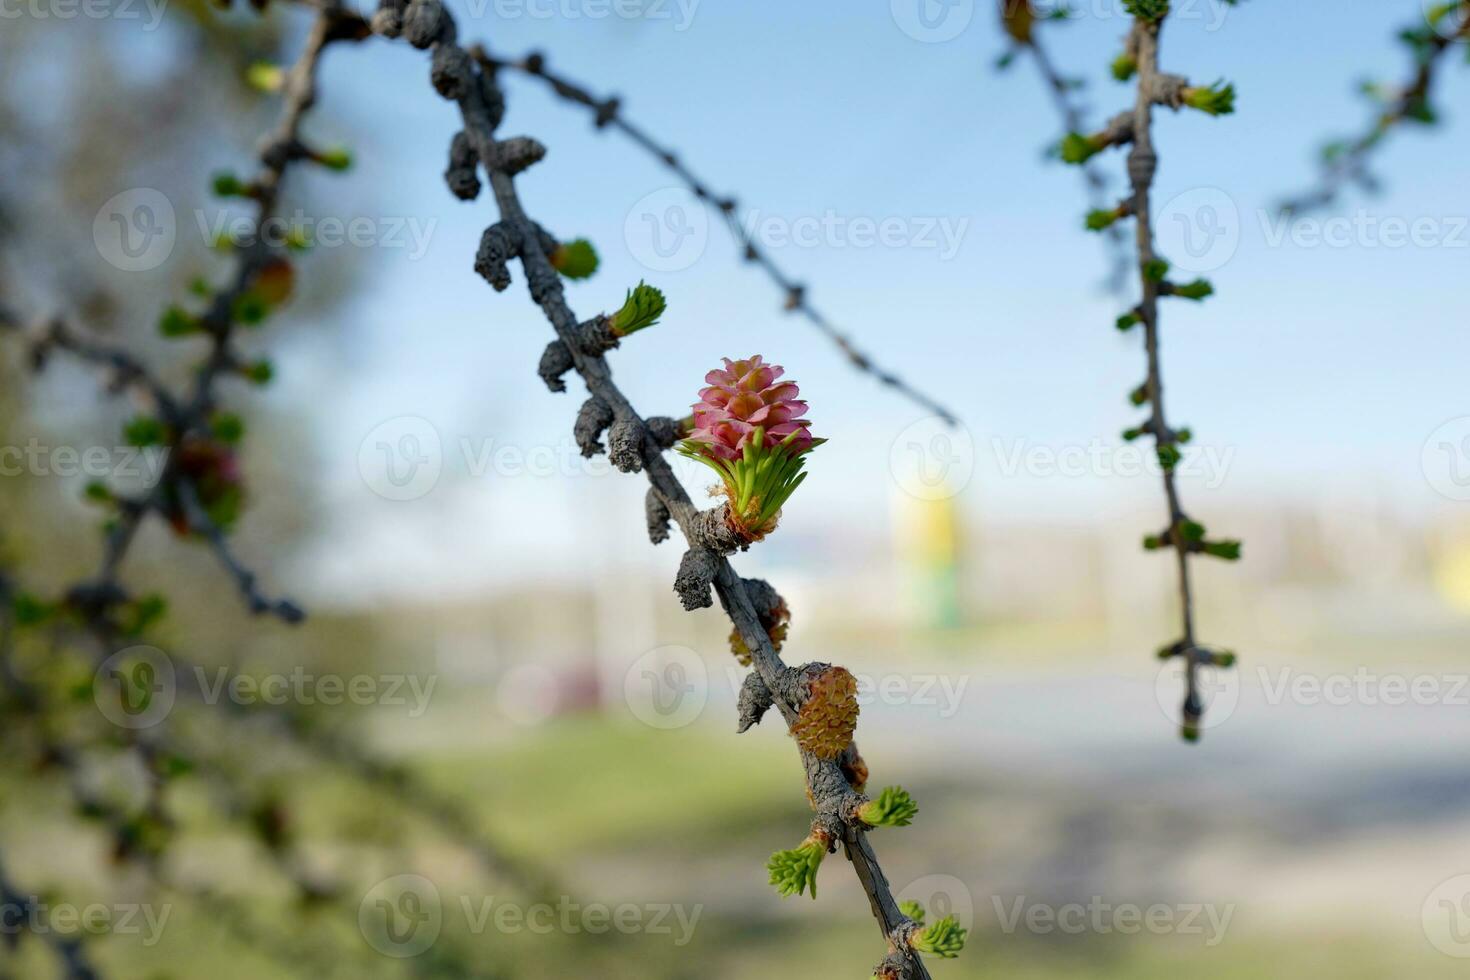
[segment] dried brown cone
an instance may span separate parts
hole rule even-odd
[[[821,670],[808,680],[808,695],[791,730],[801,747],[821,759],[836,759],[853,740],[859,712],[856,678],[844,668],[835,666],[811,665]]]
[[[758,610],[760,622],[765,629],[775,652],[780,652],[789,631],[790,611],[784,600],[780,600],[773,611]],[[752,662],[752,654],[740,634],[739,629],[735,628],[730,632],[729,641],[731,652],[742,666],[750,666]]]

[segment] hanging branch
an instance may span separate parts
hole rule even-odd
[[[102,975],[91,962],[80,940],[58,934],[54,928],[50,927],[30,933],[51,949],[57,960],[65,980],[101,980]],[[0,854],[0,918],[0,922],[6,926],[5,935],[0,937],[0,943],[14,948],[19,942],[23,927],[38,911],[35,899],[19,891],[6,875],[3,862],[3,854]]]
[[[62,351],[111,371],[109,386],[114,393],[131,387],[150,399],[156,411],[130,420],[124,434],[134,445],[162,447],[166,454],[161,477],[152,488],[135,497],[118,496],[102,483],[88,487],[89,499],[115,509],[97,574],[72,588],[59,608],[79,613],[105,648],[117,634],[116,610],[135,602],[119,580],[120,568],[144,520],[151,514],[165,519],[180,536],[204,541],[233,579],[250,612],[272,615],[288,623],[299,622],[305,614],[290,600],[269,598],[257,588],[255,575],[241,565],[225,539],[238,513],[244,491],[233,446],[244,433],[239,416],[218,409],[217,382],[234,375],[260,385],[271,380],[270,362],[246,359],[236,344],[238,329],[258,325],[292,293],[295,272],[284,252],[305,242],[269,242],[264,230],[276,214],[284,176],[291,165],[304,159],[338,171],[351,164],[344,151],[315,149],[302,140],[302,120],[316,100],[316,74],[322,52],[331,42],[360,40],[368,35],[366,21],[333,2],[322,3],[298,62],[266,83],[282,92],[284,104],[276,127],[263,141],[256,175],[246,183],[227,173],[214,178],[215,192],[223,197],[238,197],[255,202],[250,241],[235,244],[235,269],[228,281],[217,289],[198,281],[193,290],[204,299],[202,312],[192,313],[177,305],[168,308],[159,321],[160,332],[168,338],[205,338],[209,348],[189,390],[174,394],[128,352],[86,337],[54,319],[32,341],[32,363],[40,371],[54,351]]]
[[[1200,694],[1199,669],[1207,664],[1226,668],[1234,663],[1235,654],[1205,646],[1196,639],[1190,557],[1200,553],[1232,561],[1240,558],[1239,540],[1207,540],[1205,527],[1188,516],[1181,502],[1175,469],[1182,456],[1181,446],[1191,440],[1190,430],[1172,428],[1166,419],[1160,347],[1160,297],[1202,301],[1214,292],[1207,279],[1179,284],[1168,279],[1169,263],[1155,253],[1151,191],[1158,164],[1152,133],[1154,107],[1192,108],[1216,117],[1234,111],[1234,87],[1229,85],[1197,86],[1178,75],[1164,73],[1159,66],[1159,34],[1169,11],[1169,0],[1124,0],[1125,7],[1135,19],[1118,63],[1128,65],[1127,77],[1137,74],[1136,107],[1115,117],[1104,130],[1089,136],[1074,131],[1060,145],[1064,160],[1080,165],[1105,149],[1131,144],[1127,165],[1132,194],[1110,211],[1091,215],[1089,224],[1107,226],[1131,216],[1136,222],[1137,258],[1142,298],[1137,307],[1117,319],[1117,328],[1126,331],[1142,323],[1147,364],[1147,379],[1130,393],[1131,404],[1150,407],[1147,420],[1123,433],[1127,441],[1147,435],[1153,437],[1168,508],[1168,522],[1163,531],[1143,539],[1147,550],[1172,549],[1176,559],[1181,625],[1181,638],[1158,651],[1162,659],[1181,657],[1186,666],[1186,691],[1182,708],[1181,735],[1188,741],[1198,740],[1204,707]]]
[[[8,576],[0,569],[0,691],[13,700],[11,704],[0,703],[9,715],[12,709],[28,710],[36,703],[36,694],[20,679],[11,656],[15,625],[12,612],[16,591]],[[4,855],[0,852],[0,925],[12,927],[0,940],[13,950],[20,940],[20,927],[30,919],[34,902],[11,882],[5,870]],[[64,937],[49,929],[34,934],[38,939],[51,948],[61,967],[65,980],[101,980],[101,975],[91,963],[80,940]],[[0,323],[6,319],[6,312],[0,308]]]
[[[667,539],[672,518],[689,544],[674,585],[686,610],[712,606],[711,587],[734,625],[740,647],[755,667],[741,691],[739,730],[748,730],[774,705],[797,738],[815,819],[802,846],[771,857],[771,881],[786,895],[815,889],[815,872],[823,856],[843,844],[890,950],[876,972],[882,977],[926,980],[930,976],[916,952],[922,948],[943,956],[956,955],[964,935],[950,916],[926,928],[900,911],[866,835],[873,826],[906,824],[913,814],[895,790],[874,802],[861,794],[868,774],[852,739],[857,713],[855,682],[846,670],[819,663],[791,669],[783,663],[771,638],[785,604],[768,584],[741,579],[726,558],[769,533],[765,509],[757,504],[760,522],[753,526],[737,498],[708,511],[698,512],[662,453],[682,436],[698,436],[692,422],[640,416],[614,381],[605,354],[634,331],[650,326],[663,311],[663,295],[640,284],[617,313],[581,322],[566,302],[558,265],[587,274],[575,254],[528,217],[515,184],[516,176],[545,156],[545,147],[529,137],[496,138],[506,104],[491,63],[478,62],[457,44],[456,23],[438,0],[385,0],[371,21],[377,34],[407,39],[415,48],[432,50],[431,81],[440,95],[457,103],[464,128],[452,141],[447,182],[455,195],[471,200],[480,191],[476,162],[488,179],[500,218],[484,234],[474,267],[499,292],[510,285],[509,261],[518,258],[531,296],[558,334],[543,356],[540,373],[553,392],[566,389],[561,375],[574,370],[590,393],[578,415],[575,435],[585,455],[606,451],[619,471],[645,473],[650,485],[647,508],[650,537],[656,543]],[[779,375],[763,373],[759,357],[725,366],[763,379],[746,387],[751,392]],[[796,464],[800,455],[784,455],[793,433],[768,458],[777,469]],[[768,479],[768,468],[749,471],[752,479]],[[756,428],[751,447],[764,444],[764,431]],[[779,417],[789,419],[801,414],[788,404]],[[778,485],[787,495],[800,479]],[[710,383],[718,387],[720,372],[711,372]],[[764,404],[775,405],[775,385]],[[693,437],[682,448],[694,453]]]
[[[1007,69],[1019,53],[1028,53],[1036,65],[1066,133],[1083,132],[1088,128],[1084,110],[1074,97],[1083,81],[1064,76],[1057,68],[1042,35],[1038,21],[1067,19],[1064,7],[1044,16],[1037,13],[1031,0],[999,0],[1002,24],[1013,45],[999,60],[998,67]],[[1100,232],[1105,238],[1110,269],[1106,282],[1111,290],[1120,291],[1127,276],[1129,260],[1122,230],[1116,227],[1094,228],[1089,223],[1089,228]],[[1097,212],[1104,208],[1109,181],[1103,171],[1091,161],[1084,161],[1080,166],[1091,212]],[[1128,69],[1126,63],[1121,59],[1112,66],[1115,77]]]
[[[1426,25],[1403,29],[1398,36],[1414,57],[1415,71],[1409,82],[1397,90],[1369,84],[1363,86],[1364,94],[1376,101],[1381,107],[1367,131],[1356,138],[1333,141],[1322,148],[1318,186],[1279,205],[1286,214],[1303,213],[1333,205],[1346,184],[1356,184],[1370,192],[1378,190],[1378,182],[1369,169],[1371,158],[1393,132],[1405,124],[1437,125],[1439,116],[1432,103],[1436,83],[1449,52],[1470,49],[1470,0],[1454,0],[1435,5],[1426,11]]]
[[[792,278],[756,240],[736,214],[738,203],[734,196],[718,194],[671,149],[626,117],[618,97],[600,98],[586,88],[548,69],[545,55],[536,51],[517,61],[494,57],[478,44],[469,48],[469,53],[488,74],[507,68],[544,81],[556,95],[568,102],[586,107],[593,113],[596,129],[618,131],[668,169],[697,199],[714,206],[745,259],[759,267],[784,295],[783,311],[801,316],[832,342],[849,364],[953,426],[958,418],[935,399],[878,364],[871,356],[857,348],[849,337],[809,301],[806,286]]]

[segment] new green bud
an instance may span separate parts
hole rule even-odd
[[[950,915],[943,918],[915,933],[910,941],[913,948],[921,952],[947,959],[956,958],[965,945],[967,930],[960,927],[954,916]]]
[[[1205,542],[1202,548],[1203,553],[1228,561],[1235,561],[1240,559],[1241,555],[1242,543],[1237,540],[1222,540],[1224,541]]]
[[[1059,146],[1059,154],[1064,163],[1079,165],[1084,163],[1103,149],[1096,137],[1090,137],[1073,131],[1064,137]]]
[[[918,810],[918,805],[907,792],[900,787],[886,787],[876,799],[864,804],[858,811],[858,818],[870,826],[902,827],[910,825]]]
[[[1181,454],[1178,448],[1171,444],[1164,444],[1157,447],[1157,456],[1161,466],[1166,471],[1172,471],[1181,459]]]
[[[816,878],[817,872],[827,852],[827,844],[810,837],[796,849],[775,852],[768,861],[767,867],[770,875],[770,884],[774,885],[783,897],[800,894],[808,889],[811,897],[816,899]]]
[[[39,625],[54,616],[57,611],[57,605],[45,602],[28,593],[18,593],[13,597],[11,605],[16,625],[22,627]]]
[[[241,372],[247,379],[253,383],[260,385],[268,384],[272,379],[274,373],[272,363],[268,360],[262,359],[244,367]]]
[[[1186,105],[1214,116],[1227,115],[1234,112],[1235,104],[1235,90],[1233,84],[1227,84],[1221,80],[1208,87],[1189,87],[1184,90],[1184,100]]]
[[[246,81],[253,88],[264,93],[272,93],[280,91],[284,84],[285,70],[279,65],[262,61],[251,63],[246,70]]]
[[[165,428],[162,422],[153,416],[139,415],[125,423],[123,429],[123,437],[130,446],[145,447],[159,444],[163,442],[166,434]]]
[[[1200,301],[1214,294],[1213,284],[1208,280],[1201,278],[1185,284],[1178,284],[1173,287],[1172,294],[1181,298],[1196,301]]]
[[[1131,311],[1118,317],[1115,324],[1116,328],[1120,331],[1127,331],[1142,322],[1141,316],[1136,312]]]
[[[1102,231],[1116,223],[1122,216],[1120,209],[1096,209],[1089,211],[1084,222],[1088,231]]]
[[[185,336],[197,332],[199,328],[198,321],[181,307],[177,305],[170,305],[161,316],[158,323],[159,332],[163,337],[175,338]]]
[[[220,172],[213,177],[212,184],[213,193],[220,197],[228,197],[245,196],[247,191],[247,185],[232,173],[226,172]]]
[[[1142,269],[1143,276],[1148,280],[1154,282],[1162,282],[1167,276],[1170,266],[1166,260],[1156,258],[1150,260],[1143,264]]]
[[[1169,0],[1124,0],[1124,9],[1136,18],[1148,22],[1154,22],[1160,20],[1168,14],[1170,9]]]
[[[661,291],[641,281],[636,287],[628,291],[622,308],[611,317],[611,328],[618,337],[625,337],[637,331],[656,324],[666,307],[664,296]]]
[[[251,290],[240,294],[234,301],[231,308],[234,320],[246,326],[257,326],[263,322],[270,312],[268,304],[258,294]]]
[[[314,158],[317,163],[329,169],[336,171],[344,171],[352,167],[353,159],[351,151],[344,147],[335,147],[328,150],[317,153]]]
[[[559,246],[550,258],[552,264],[562,275],[575,280],[589,278],[599,266],[599,257],[592,244],[586,238],[579,238]]]
[[[245,429],[243,421],[239,415],[232,412],[217,412],[210,420],[211,431],[221,441],[228,444],[238,443],[243,437]]]
[[[1110,67],[1113,77],[1120,82],[1125,82],[1129,80],[1137,73],[1137,61],[1130,55],[1125,53],[1120,55],[1112,62]]]
[[[899,903],[899,908],[902,914],[917,923],[922,925],[925,919],[926,913],[922,904],[916,901],[910,900],[906,900]]]

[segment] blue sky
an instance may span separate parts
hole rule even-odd
[[[619,93],[630,116],[671,144],[699,172],[777,230],[829,222],[814,246],[775,243],[773,255],[808,285],[813,301],[879,359],[928,389],[962,415],[976,451],[975,475],[963,499],[994,517],[1070,516],[1081,522],[1159,492],[1153,478],[1011,476],[999,471],[997,449],[1111,445],[1136,415],[1123,398],[1143,372],[1137,336],[1119,337],[1111,320],[1132,302],[1102,292],[1103,249],[1079,227],[1087,205],[1077,173],[1041,158],[1060,126],[1028,60],[1001,74],[992,65],[1005,46],[988,1],[954,39],[925,43],[902,30],[906,4],[703,0],[690,9],[671,2],[646,19],[591,15],[612,8],[595,0],[485,3],[453,3],[464,37],[484,39],[503,55],[543,49],[554,67],[600,91]],[[1219,294],[1204,305],[1169,303],[1164,322],[1168,410],[1231,463],[1226,478],[1202,490],[1243,504],[1286,497],[1311,500],[1326,484],[1372,487],[1413,513],[1445,509],[1419,464],[1425,440],[1444,422],[1470,413],[1462,371],[1470,350],[1462,298],[1470,241],[1465,173],[1470,127],[1462,112],[1470,71],[1454,57],[1438,92],[1444,125],[1398,134],[1377,160],[1388,186],[1380,198],[1349,193],[1329,216],[1358,221],[1343,247],[1280,240],[1270,204],[1310,181],[1318,145],[1367,121],[1357,81],[1405,77],[1409,59],[1392,35],[1421,16],[1419,0],[1221,4],[1182,3],[1164,38],[1165,67],[1201,82],[1230,78],[1240,90],[1236,116],[1163,115],[1155,137],[1162,161],[1155,198],[1165,210],[1181,195],[1234,209],[1239,246],[1207,270]],[[364,435],[385,418],[427,417],[448,445],[461,437],[524,446],[565,444],[578,397],[546,394],[533,367],[550,334],[519,283],[497,296],[470,269],[492,203],[453,200],[439,178],[457,113],[428,90],[426,55],[380,41],[329,53],[314,131],[364,133],[355,174],[381,213],[433,223],[422,258],[385,249],[360,300],[343,315],[355,338],[352,381],[331,393],[321,441],[343,497],[371,507],[352,464]],[[639,203],[673,185],[663,169],[617,135],[595,133],[585,112],[556,101],[535,81],[511,76],[505,133],[535,135],[551,152],[519,181],[529,210],[556,234],[592,238],[604,258],[598,276],[569,290],[580,315],[617,306],[626,287],[647,278],[669,294],[665,322],[612,354],[617,377],[646,415],[682,410],[719,356],[759,353],[786,365],[810,399],[817,431],[830,436],[790,513],[861,518],[885,509],[890,444],[923,413],[847,369],[804,322],[781,315],[775,287],[737,259],[725,230],[712,222],[698,258],[675,270],[651,270],[636,233]],[[1047,30],[1058,63],[1086,79],[1094,120],[1132,101],[1106,73],[1127,25],[1115,0],[1085,0],[1073,22]],[[554,513],[577,494],[551,479],[485,489],[484,520],[532,500]],[[1383,219],[1424,222],[1430,246],[1391,247],[1375,228]],[[384,523],[412,508],[443,509],[456,492],[453,462],[427,498],[382,511]],[[863,244],[852,222],[899,219],[904,245]],[[322,399],[305,368],[284,366],[283,395]],[[1106,154],[1101,166],[1121,176],[1122,156]],[[957,249],[943,245],[939,227],[959,233]]]

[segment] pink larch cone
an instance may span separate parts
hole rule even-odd
[[[811,448],[810,423],[802,418],[808,408],[807,403],[798,399],[799,389],[795,382],[778,380],[785,372],[780,366],[765,364],[760,354],[741,360],[723,359],[726,368],[710,371],[706,376],[707,387],[699,392],[700,401],[693,405],[694,429],[688,439],[705,445],[711,456],[732,461],[739,457],[758,426],[764,429],[764,447],[774,447],[795,432],[788,452],[799,454]]]

